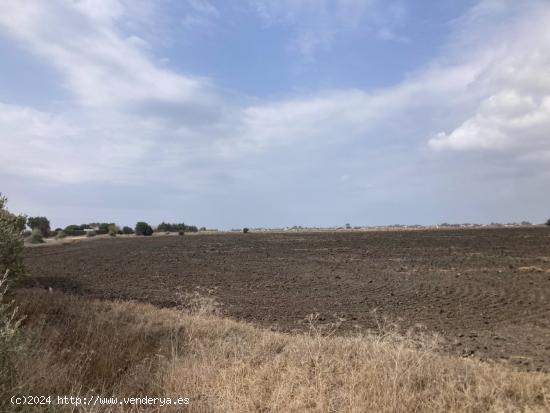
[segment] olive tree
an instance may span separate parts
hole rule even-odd
[[[25,227],[26,217],[21,215],[16,215],[8,211],[6,207],[7,200],[0,192],[0,274],[4,274],[8,270],[11,277],[15,277],[20,276],[23,272],[22,254],[23,250],[23,239],[21,234]]]

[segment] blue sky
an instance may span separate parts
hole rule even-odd
[[[0,190],[9,197],[11,210],[50,217],[54,226],[96,221],[115,221],[119,223],[179,221],[218,228],[344,225],[429,224],[444,222],[543,221],[550,217],[550,27],[550,3],[544,0],[385,1],[379,0],[254,0],[233,2],[198,0],[51,0],[2,1],[0,13]]]

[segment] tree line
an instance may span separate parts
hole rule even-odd
[[[35,243],[43,242],[43,238],[47,238],[51,237],[62,238],[68,236],[92,236],[104,234],[108,234],[112,236],[121,235],[129,235],[133,234],[141,236],[149,236],[156,232],[176,232],[182,235],[188,232],[199,232],[199,227],[192,225],[188,225],[184,223],[171,223],[163,222],[154,229],[151,225],[146,222],[142,221],[137,222],[133,228],[128,226],[119,227],[116,223],[99,222],[84,224],[72,224],[68,225],[64,228],[57,228],[52,231],[50,222],[48,218],[44,216],[40,216],[28,217],[24,215],[14,216],[14,225],[16,225],[19,232],[26,238],[28,242]],[[2,198],[0,193],[0,207],[4,209],[6,199]],[[200,230],[206,230],[203,226]]]

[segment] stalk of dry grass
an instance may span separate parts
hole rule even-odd
[[[16,360],[18,391],[28,394],[99,394],[120,396],[152,396],[189,397],[192,403],[183,410],[195,412],[305,412],[514,412],[519,411],[550,412],[550,375],[514,371],[502,365],[490,365],[473,360],[441,355],[433,351],[434,342],[430,336],[404,336],[385,326],[382,332],[353,337],[340,337],[321,331],[313,322],[310,335],[287,335],[265,330],[202,312],[186,313],[129,302],[97,302],[62,295],[28,290],[19,293],[20,310],[28,316],[23,331],[27,347]],[[182,407],[125,407],[119,407],[120,411],[183,411]],[[113,411],[111,407],[96,407],[87,411]],[[57,411],[79,411],[66,407]]]

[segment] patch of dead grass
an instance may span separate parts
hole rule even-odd
[[[524,272],[544,272],[545,270],[540,267],[536,266],[525,266],[521,267],[518,267],[518,270]]]
[[[436,344],[432,336],[402,335],[386,324],[379,331],[354,337],[340,337],[319,329],[312,317],[310,334],[288,335],[265,330],[200,311],[189,313],[130,302],[100,302],[40,291],[24,290],[18,293],[19,310],[28,317],[21,332],[24,348],[16,359],[17,376],[13,391],[26,394],[96,394],[122,396],[152,396],[189,397],[192,403],[183,411],[202,412],[469,412],[550,412],[550,376],[546,374],[518,372],[501,365],[490,365],[473,360],[441,355],[431,350]],[[183,409],[142,407],[119,411],[175,412]],[[96,407],[85,411],[108,412],[109,408]],[[55,411],[79,411],[59,408]]]

